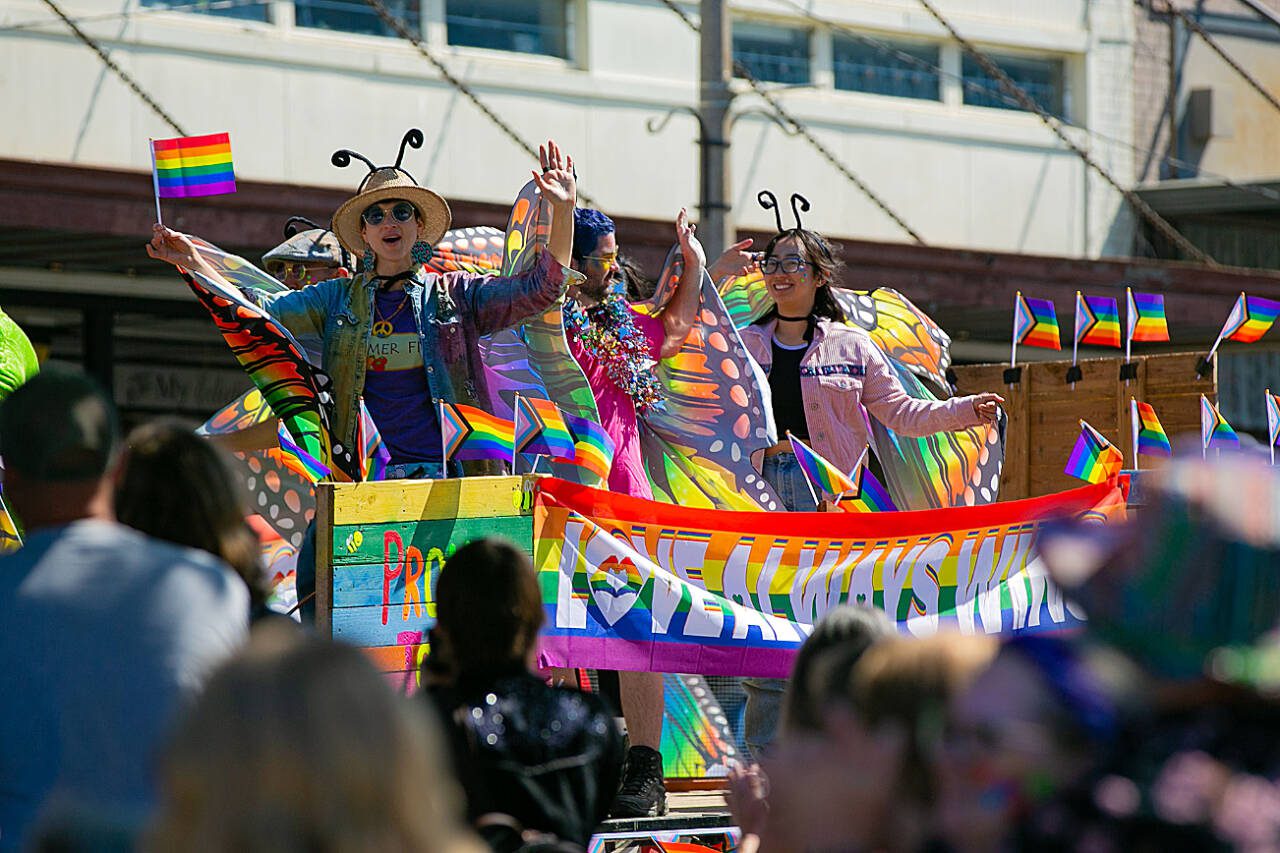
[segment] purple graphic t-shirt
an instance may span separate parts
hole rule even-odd
[[[380,291],[376,294],[373,330],[369,340],[364,395],[364,401],[387,447],[392,465],[420,462],[439,462],[442,458],[441,431],[435,403],[431,398],[411,302],[405,291]]]

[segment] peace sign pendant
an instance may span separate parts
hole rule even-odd
[[[393,325],[388,321],[382,320],[374,323],[372,327],[372,334],[377,337],[382,338],[389,337],[393,332]]]

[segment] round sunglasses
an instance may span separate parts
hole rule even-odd
[[[376,226],[382,223],[387,215],[387,210],[375,203],[364,210],[360,217],[368,224]],[[407,202],[398,202],[390,210],[390,215],[400,222],[407,222],[416,216],[416,210],[413,205]]]

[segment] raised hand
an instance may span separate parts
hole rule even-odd
[[[554,141],[548,140],[546,144],[539,147],[539,157],[542,169],[541,174],[533,172],[533,178],[543,195],[554,208],[572,210],[576,203],[576,179],[574,173],[572,158],[563,154]]]
[[[753,243],[752,238],[746,238],[728,247],[708,268],[708,272],[714,282],[719,282],[727,278],[743,276],[750,272],[757,262],[758,254],[748,251]]]
[[[705,267],[706,262],[705,251],[695,236],[696,226],[689,222],[687,209],[682,208],[676,220],[676,228],[678,238],[686,265],[692,265],[697,263]]]
[[[979,419],[981,423],[991,424],[996,422],[998,418],[998,407],[1005,401],[1000,395],[993,393],[981,393],[971,397],[974,413]]]
[[[153,237],[146,247],[147,253],[151,258],[161,260],[188,269],[193,269],[201,266],[201,259],[195,245],[188,236],[157,223],[153,225]]]

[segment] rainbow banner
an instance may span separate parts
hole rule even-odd
[[[236,187],[228,132],[201,136],[152,140],[156,195],[161,198],[195,197],[235,193]]]
[[[446,464],[453,459],[464,460],[476,460],[491,459],[506,461],[511,459],[514,451],[514,429],[513,422],[471,406],[440,401],[440,415],[443,449],[443,459]]]
[[[1160,342],[1169,340],[1163,295],[1144,293],[1134,293],[1131,288],[1126,288],[1127,308],[1127,341],[1132,342]]]
[[[1234,430],[1220,413],[1217,407],[1202,394],[1200,397],[1201,407],[1202,445],[1202,455],[1207,454],[1207,450],[1213,448],[1219,450],[1223,448],[1235,449],[1239,448],[1239,439]]]
[[[1086,296],[1076,291],[1075,340],[1076,345],[1088,345],[1121,348],[1122,340],[1118,302],[1114,297]]]
[[[1134,464],[1136,468],[1139,454],[1154,456],[1172,456],[1170,442],[1152,406],[1131,397],[1131,424],[1134,441]]]
[[[1065,474],[1096,484],[1117,476],[1123,467],[1123,457],[1120,451],[1086,421],[1080,420],[1081,433],[1064,470]]]
[[[819,494],[837,495],[856,492],[859,486],[850,476],[846,475],[802,441],[788,432],[787,436],[798,464],[806,477],[814,494],[816,505]]]
[[[1014,337],[1015,345],[1032,346],[1057,350],[1061,350],[1060,332],[1053,302],[1049,300],[1023,297],[1020,291],[1015,298]]]
[[[566,424],[574,443],[574,463],[588,470],[603,482],[607,481],[612,464],[615,448],[614,442],[601,425],[589,419],[562,413]]]
[[[534,497],[534,554],[547,615],[541,650],[547,665],[738,676],[785,677],[795,653],[817,620],[840,603],[864,603],[885,610],[906,633],[926,635],[949,629],[971,634],[1052,630],[1078,626],[1083,618],[1049,579],[1034,548],[1042,519],[1081,516],[1101,522],[1122,516],[1126,481],[1117,479],[1045,497],[975,507],[877,514],[732,512],[672,506],[544,478]]]
[[[514,412],[514,452],[549,456],[554,459],[575,460],[575,443],[561,412],[555,404],[548,400],[533,397],[517,396]]]

